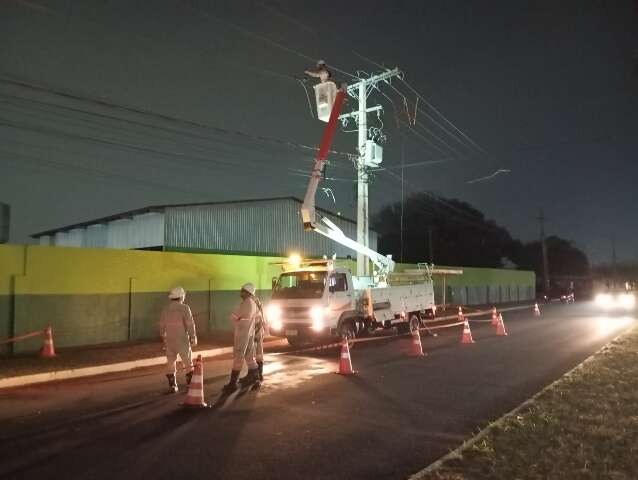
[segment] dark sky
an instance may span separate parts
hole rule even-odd
[[[610,261],[611,237],[615,235],[619,260],[638,260],[638,219],[636,215],[638,124],[638,29],[633,1],[499,1],[269,2],[0,0],[0,201],[12,204],[12,242],[26,242],[31,233],[147,205],[304,194],[307,178],[297,175],[310,169],[313,151],[278,142],[317,146],[324,124],[311,118],[303,87],[293,78],[320,57],[339,70],[337,77],[348,80],[380,69],[369,60],[404,71],[406,81],[430,103],[419,100],[416,125],[397,127],[396,114],[406,121],[406,106],[413,113],[416,99],[407,84],[397,81],[381,89],[389,98],[373,93],[369,101],[384,105],[382,122],[369,118],[387,137],[383,163],[392,173],[378,172],[370,189],[372,209],[401,199],[400,168],[402,143],[407,164],[445,158],[445,162],[405,168],[406,193],[423,190],[469,202],[524,241],[538,238],[538,208],[545,208],[547,232],[573,240],[596,263]],[[320,204],[352,217],[355,204],[352,165],[346,157],[336,155],[328,172],[337,204],[320,192]],[[354,153],[356,133],[338,132],[335,149]],[[482,181],[500,168],[512,171]]]

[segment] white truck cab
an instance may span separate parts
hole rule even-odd
[[[426,318],[433,316],[435,311],[434,298],[431,279],[420,278],[418,283],[370,288],[371,279],[353,277],[349,269],[335,265],[333,260],[314,260],[293,268],[288,267],[273,284],[272,298],[265,311],[273,334],[286,337],[291,345],[320,342],[343,337],[352,338],[365,335],[375,329],[397,327],[401,332],[422,325]]]

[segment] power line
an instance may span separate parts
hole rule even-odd
[[[160,120],[179,124],[191,128],[203,129],[217,133],[251,139],[250,140],[271,143],[308,150],[317,151],[318,148],[281,139],[250,134],[237,130],[232,130],[167,115],[143,109],[122,104],[118,104],[111,101],[99,98],[76,94],[71,92],[33,84],[25,81],[21,81],[6,77],[6,73],[0,73],[0,83],[4,83],[48,93],[71,100],[87,102],[103,107],[120,110],[135,114],[153,117]],[[333,151],[328,152],[334,155],[349,157],[352,154],[345,152]]]
[[[488,153],[484,149],[457,127],[442,114],[416,90],[403,78],[399,77],[399,80],[403,82],[410,91],[411,91],[418,97],[436,113],[449,125],[467,140],[475,147],[484,153]]]
[[[165,131],[174,135],[184,135],[214,143],[212,147],[215,151],[219,151],[219,145],[234,147],[242,149],[253,150],[251,147],[225,142],[205,136],[179,130],[169,129],[151,124],[148,124],[97,114],[100,119],[104,118],[110,120],[120,121],[150,129],[157,129]],[[164,136],[159,136],[152,132],[133,131],[109,124],[108,127],[115,130],[124,130],[125,134],[141,136],[142,138],[149,137],[160,140],[164,142],[173,140]],[[94,112],[68,108],[53,104],[48,104],[41,102],[37,102],[43,105],[65,110],[69,110],[73,113],[80,113],[89,115],[93,115]],[[211,145],[202,146],[198,144],[189,143],[188,148],[204,153],[209,153],[211,149]],[[68,116],[44,110],[44,115],[54,115],[57,117],[69,118]],[[251,164],[255,166],[261,166],[261,164],[241,158],[242,164]],[[80,125],[83,126],[87,120],[71,117],[70,122],[81,122]],[[222,161],[207,159],[205,163],[225,163]],[[101,141],[103,138],[89,137],[83,137],[82,140],[92,139]],[[305,155],[299,155],[305,160],[312,161],[312,157]],[[9,102],[5,102],[16,108],[23,108]],[[104,128],[104,124],[95,123],[99,127]],[[130,147],[130,144],[120,144],[121,146]],[[33,116],[33,113],[27,111],[27,115]],[[257,150],[263,155],[263,150]],[[224,155],[229,156],[225,151]],[[280,165],[272,164],[276,167]],[[197,161],[203,161],[201,158]]]
[[[251,36],[283,50],[313,62],[317,62],[317,58],[314,58],[304,53],[282,44],[242,26],[238,25],[227,18],[222,19],[211,13],[194,7],[188,3],[187,7],[194,12],[199,13],[200,15],[213,20],[226,26],[230,26],[246,35]],[[331,64],[327,65],[334,70],[354,78],[358,79],[358,77]]]

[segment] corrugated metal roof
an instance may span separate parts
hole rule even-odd
[[[91,220],[44,231],[36,233],[31,235],[32,238],[38,238],[42,236],[53,236],[59,232],[66,232],[78,228],[84,228],[93,225],[107,223],[115,220],[124,219],[132,219],[134,216],[154,212],[165,212],[168,208],[191,207],[208,206],[227,205],[242,204],[258,202],[274,202],[284,200],[291,200],[300,204],[304,203],[299,198],[293,197],[272,197],[270,198],[262,198],[241,200],[176,204],[158,205],[145,207]],[[345,217],[339,216],[325,209],[317,207],[317,211],[329,215],[334,216],[346,222],[357,224],[354,220]]]
[[[336,254],[338,258],[355,257],[355,252],[321,235],[304,231],[300,213],[300,201],[292,198],[247,203],[234,203],[165,208],[165,228],[164,247],[168,249],[223,252],[284,256],[294,251],[308,257]],[[356,238],[356,223],[333,214],[322,213],[343,230],[346,237]],[[376,250],[377,240],[376,231],[370,233],[370,247]]]

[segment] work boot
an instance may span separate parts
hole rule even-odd
[[[259,382],[259,377],[258,368],[253,368],[255,369],[250,369],[244,377],[239,380],[239,382],[244,388],[255,384]]]
[[[224,393],[231,393],[237,390],[237,379],[239,375],[240,371],[236,370],[232,370],[231,373],[230,379],[228,384],[224,385],[223,390]]]
[[[176,379],[175,374],[167,374],[166,377],[167,377],[169,386],[168,393],[177,393],[178,391],[178,387],[176,383]]]
[[[263,370],[264,362],[262,361],[257,361],[258,367],[258,377],[260,382],[263,382]]]
[[[189,371],[191,372],[186,373],[186,382],[187,386],[189,386],[191,382],[193,374],[193,371]]]

